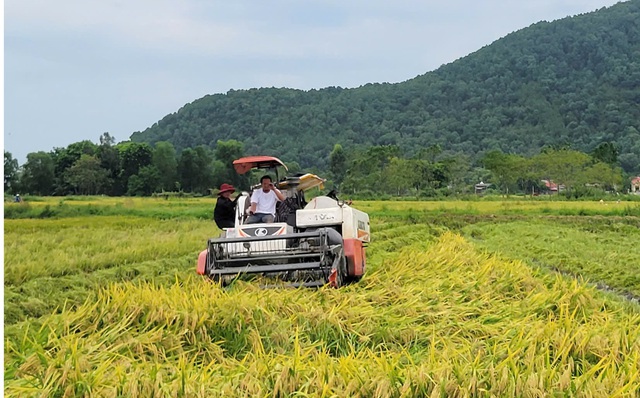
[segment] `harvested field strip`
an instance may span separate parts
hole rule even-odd
[[[159,199],[137,198],[109,198],[112,200],[82,201],[70,201],[66,199],[53,200],[57,198],[48,198],[41,202],[9,203],[5,204],[4,213],[5,219],[69,218],[87,216],[111,216],[146,217],[160,219],[181,218],[201,219],[205,220],[211,218],[215,202],[215,198],[197,199],[182,199],[178,201],[164,201]]]
[[[219,235],[219,231],[210,221],[182,220],[161,221],[147,218],[123,217],[112,217],[72,218],[56,220],[5,220],[5,286],[4,307],[5,325],[40,317],[66,305],[72,307],[81,304],[97,289],[113,282],[126,281],[153,280],[157,283],[173,283],[177,274],[192,274],[197,253],[204,248],[208,238]]]
[[[418,221],[425,222],[427,217],[438,215],[449,215],[464,216],[472,218],[485,215],[529,216],[533,215],[550,216],[631,216],[640,217],[640,201],[610,201],[602,203],[597,201],[563,201],[553,197],[545,198],[512,198],[504,200],[488,200],[414,201],[355,201],[354,207],[369,213],[372,218],[385,217],[397,218],[410,222]],[[215,197],[191,198],[174,198],[166,200],[158,198],[122,198],[94,197],[84,198],[78,197],[50,198],[35,198],[23,203],[5,203],[4,212],[5,219],[45,218],[63,218],[100,215],[107,216],[147,217],[157,219],[188,218],[206,220],[211,218],[215,202]]]
[[[499,225],[484,223],[467,226],[463,230],[477,245],[507,258],[520,259],[534,265],[571,274],[595,283],[602,283],[620,292],[640,296],[640,228],[619,223],[609,225],[581,224],[579,229],[572,225],[540,221],[522,222],[518,221]]]
[[[192,273],[194,268],[194,255],[190,253],[179,257],[175,256],[171,258],[137,263],[125,264],[97,270],[92,272],[54,277],[45,276],[31,279],[19,285],[5,286],[4,318],[5,326],[50,314],[62,310],[62,307],[73,308],[83,303],[98,289],[105,287],[114,282],[143,281],[153,282],[160,285],[164,284],[169,285],[176,282],[176,275],[187,275]]]
[[[413,225],[402,225],[381,231],[375,234],[372,239],[373,243],[367,250],[368,255],[374,255],[378,253],[391,255],[393,257],[397,256],[396,251],[406,246],[421,242],[425,243],[434,241],[438,236],[446,231],[445,228],[419,224]]]
[[[193,276],[168,287],[150,283],[111,285],[78,309],[43,319],[44,326],[27,331],[23,337],[11,329],[5,352],[5,396],[44,396],[92,394],[98,396],[285,396],[289,395],[386,397],[413,396],[538,396],[549,394],[592,396],[635,396],[640,372],[640,317],[581,283],[541,274],[519,261],[506,261],[480,252],[458,235],[445,233],[437,240],[425,243],[418,239],[392,255],[373,252],[369,273],[362,283],[343,289],[259,290],[255,284],[237,283],[227,291]]]
[[[553,198],[519,200],[514,199],[498,201],[494,200],[462,201],[377,201],[357,202],[357,208],[369,213],[372,217],[387,216],[406,218],[410,220],[412,217],[420,219],[423,214],[449,214],[470,216],[488,214],[513,215],[535,215],[591,216],[595,215],[614,216],[640,216],[640,201],[620,202],[613,201],[604,203],[596,201],[558,201]]]
[[[125,264],[131,264],[189,254],[194,255],[201,249],[208,238],[219,234],[219,230],[210,222],[191,220],[186,221],[141,219],[133,217],[95,217],[91,218],[74,218],[55,220],[5,220],[5,286],[19,284],[34,278],[46,276],[54,277],[94,271]]]

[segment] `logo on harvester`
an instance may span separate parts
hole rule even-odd
[[[244,226],[238,230],[238,235],[241,237],[264,237],[274,235],[280,235],[286,233],[286,228],[279,226],[254,227],[246,227]]]

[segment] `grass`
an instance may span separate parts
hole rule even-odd
[[[411,215],[418,217],[427,214],[484,215],[492,214],[497,215],[521,215],[525,216],[540,215],[573,216],[593,216],[597,215],[610,216],[631,216],[640,217],[640,202],[612,201],[608,202],[590,201],[571,202],[567,201],[551,201],[511,199],[500,201],[402,201],[391,202],[375,201],[356,203],[357,207],[373,216],[380,216],[387,217],[394,216],[407,217]]]
[[[640,231],[639,227],[618,223],[598,227],[593,223],[581,226],[545,221],[533,221],[529,220],[504,223],[499,225],[488,223],[474,224],[463,229],[477,244],[486,249],[509,258],[521,259],[532,265],[568,273],[586,280],[606,285],[621,292],[628,293],[640,298]]]
[[[211,221],[189,220],[162,220],[134,217],[94,216],[89,217],[37,220],[5,220],[5,262],[4,266],[5,300],[5,324],[43,315],[68,302],[80,305],[95,288],[115,281],[162,278],[171,270],[181,272],[193,266],[194,259],[198,252],[204,248],[208,238],[217,236],[220,232]],[[182,268],[176,269],[176,264],[181,264]]]
[[[519,215],[594,216],[598,215],[609,216],[631,216],[640,217],[640,201],[578,201],[554,200],[554,198],[513,198],[506,200],[479,200],[473,201],[463,200],[441,201],[354,201],[354,207],[367,212],[373,217],[401,217],[410,222],[428,216],[448,214],[461,215]],[[78,217],[99,215],[151,217],[161,219],[186,218],[211,219],[215,202],[214,197],[192,198],[124,198],[102,197],[40,197],[20,203],[5,203],[4,215],[5,219]]]
[[[88,197],[46,197],[33,201],[29,200],[22,203],[5,203],[4,210],[5,219],[42,218],[56,218],[79,217],[102,215],[107,216],[132,216],[165,219],[181,218],[212,219],[213,211],[215,204],[215,198],[208,197],[202,198],[173,198],[169,199],[155,198]]]

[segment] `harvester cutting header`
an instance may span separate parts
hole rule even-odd
[[[242,175],[253,169],[266,169],[275,173],[275,186],[282,197],[277,204],[273,222],[248,223],[257,220],[252,213],[256,204],[251,203],[252,194],[263,188],[261,184],[252,185],[251,192],[242,192],[236,202],[234,227],[224,228],[221,237],[207,240],[207,249],[202,251],[198,257],[197,272],[223,284],[236,277],[247,274],[256,274],[286,282],[293,285],[320,286],[327,284],[336,287],[359,281],[365,273],[365,246],[370,240],[369,215],[352,207],[332,193],[314,198],[307,203],[304,192],[316,187],[322,188],[325,180],[313,174],[299,174],[279,179],[278,168],[288,171],[286,165],[276,157],[262,156],[250,156],[233,161],[234,170]]]

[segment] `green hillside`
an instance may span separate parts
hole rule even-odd
[[[619,148],[621,165],[627,171],[640,171],[640,0],[633,0],[594,12],[551,22],[541,22],[511,34],[467,56],[433,71],[399,84],[370,84],[354,89],[334,87],[307,91],[284,88],[267,88],[233,91],[203,97],[166,116],[150,128],[132,135],[132,141],[153,143],[166,140],[174,144],[178,150],[203,144],[214,146],[217,140],[236,139],[244,142],[248,154],[269,154],[296,161],[303,167],[315,166],[326,168],[328,155],[335,143],[340,143],[346,148],[362,145],[396,144],[411,155],[418,148],[438,143],[446,150],[474,155],[493,149],[527,155],[536,154],[543,145],[568,145],[577,150],[589,152],[602,142],[614,142]]]

